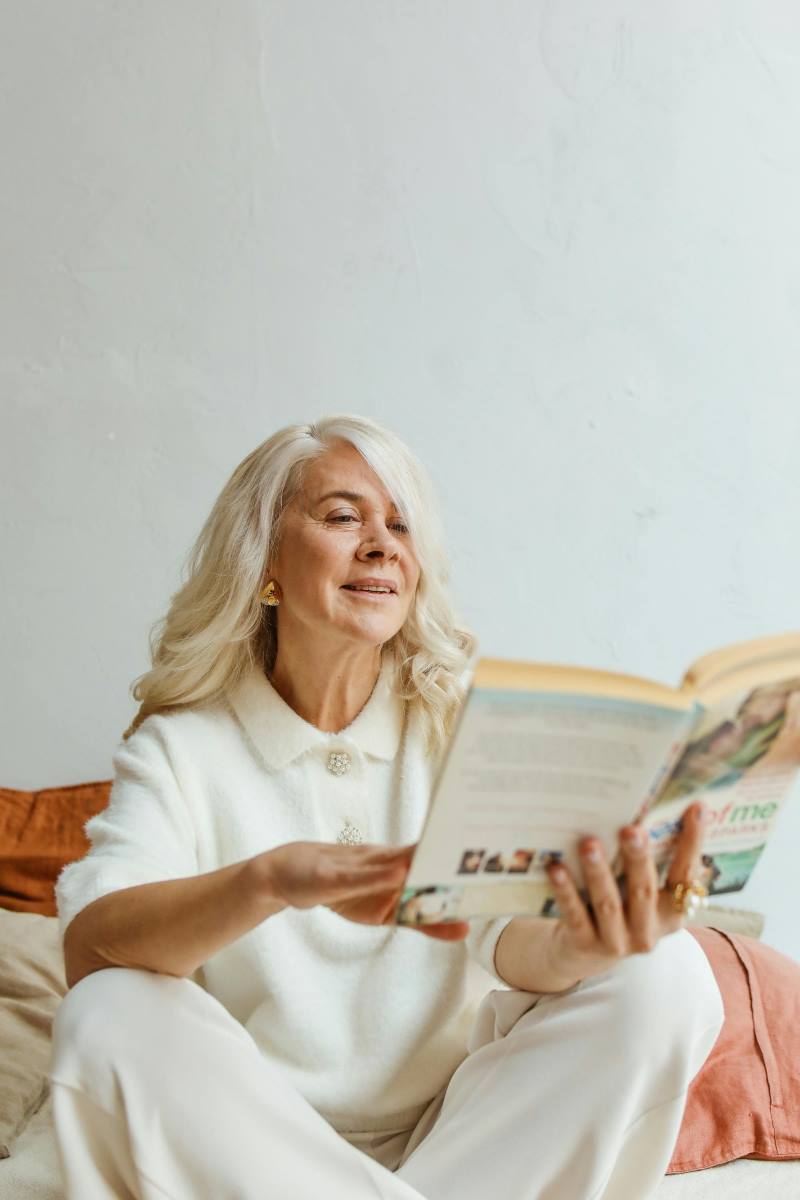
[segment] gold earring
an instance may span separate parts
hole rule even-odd
[[[267,585],[263,588],[259,594],[259,598],[262,604],[270,606],[277,606],[280,602],[275,592],[275,580],[270,580]]]

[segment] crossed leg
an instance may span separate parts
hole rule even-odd
[[[465,1058],[407,1143],[395,1170],[388,1168],[337,1133],[262,1054],[246,1029],[214,998],[192,981],[130,968],[111,968],[88,975],[66,994],[55,1016],[50,1077],[55,1127],[66,1200],[226,1200],[320,1200],[495,1200],[645,1200],[660,1182],[677,1138],[688,1086],[716,1040],[723,1018],[720,994],[704,953],[691,935],[682,930],[661,940],[653,952],[626,959],[610,971],[553,996],[496,990],[486,996],[477,1015]]]
[[[396,1173],[432,1200],[597,1200],[646,1200],[660,1183],[677,1140],[689,1083],[705,1061],[721,1029],[724,1013],[719,989],[705,954],[691,934],[682,929],[663,938],[650,953],[627,958],[608,971],[561,993],[539,996],[513,991],[492,991],[484,998],[472,1031],[468,1057],[458,1066],[443,1094],[439,1116],[419,1145],[412,1139]]]

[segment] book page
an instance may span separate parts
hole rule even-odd
[[[691,702],[680,689],[636,675],[617,673],[595,668],[482,657],[477,661],[472,682],[476,687],[497,690],[522,691],[529,693],[538,691],[585,696],[598,696],[639,702],[684,710],[691,707]]]
[[[695,661],[686,671],[680,685],[680,690],[694,692],[701,703],[714,703],[726,692],[794,676],[800,673],[800,630],[731,644],[710,652]]]
[[[591,833],[601,839],[610,858],[616,854],[618,830],[644,810],[662,782],[664,765],[683,747],[696,718],[698,706],[683,709],[595,695],[473,686],[463,707],[447,759],[437,781],[427,821],[414,856],[395,919],[400,924],[461,920],[473,915],[526,912],[548,915],[553,905],[545,864],[557,857],[581,879],[576,850],[580,837]]]
[[[702,799],[712,816],[704,844],[700,878],[711,894],[739,891],[748,879],[776,823],[781,808],[795,788],[800,767],[800,674],[726,695],[725,699],[704,708],[688,743],[662,785],[645,819],[662,882],[666,876],[678,834],[681,813],[696,799]]]

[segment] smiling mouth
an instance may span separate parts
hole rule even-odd
[[[341,590],[346,590],[352,594],[361,597],[365,597],[372,600],[387,600],[395,597],[396,593],[389,591],[372,591],[364,589],[356,588],[344,584]]]

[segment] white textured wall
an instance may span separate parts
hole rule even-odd
[[[147,632],[178,583],[180,563],[220,487],[243,455],[282,424],[345,407],[396,427],[419,453],[440,486],[452,548],[455,595],[488,653],[585,663],[676,681],[692,657],[726,641],[797,627],[800,255],[800,8],[790,1],[674,0],[668,5],[602,0],[390,0],[96,2],[31,0],[1,10],[2,255],[2,658],[5,678],[1,784],[31,788],[109,776],[111,754],[134,709],[127,686],[147,666]],[[798,955],[800,796],[739,902],[768,911],[767,940]]]

